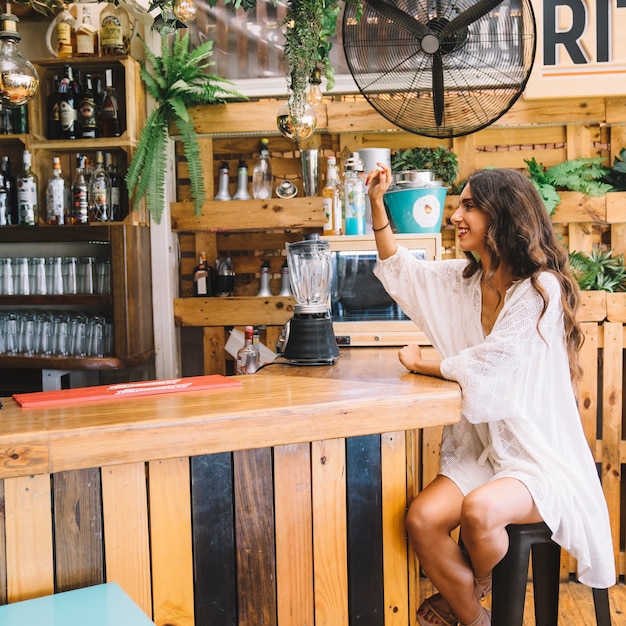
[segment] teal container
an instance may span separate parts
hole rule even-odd
[[[444,187],[401,187],[396,185],[388,190],[383,197],[390,221],[396,233],[438,233],[441,229],[445,201],[448,188]]]

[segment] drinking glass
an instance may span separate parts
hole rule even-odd
[[[0,294],[5,295],[12,295],[14,292],[12,258],[2,258],[0,261]]]
[[[63,274],[62,257],[51,257],[46,259],[46,274],[47,292],[50,294],[63,294]]]
[[[80,257],[78,267],[78,293],[85,294],[94,294],[94,257]]]
[[[45,295],[47,291],[45,260],[43,257],[35,257],[28,260],[29,272],[29,288],[31,294],[41,295]]]
[[[76,294],[78,289],[77,276],[77,257],[65,257],[63,260],[63,294]]]
[[[109,258],[97,258],[95,268],[96,276],[96,293],[101,294],[111,294],[111,289],[110,283],[111,275],[111,266]]]
[[[60,356],[67,356],[69,353],[69,346],[68,339],[69,323],[67,314],[60,313],[54,316],[53,321],[53,346],[50,347],[53,355]]]
[[[302,172],[305,196],[310,197],[317,196],[318,192],[319,172],[319,151],[316,149],[301,150]]]
[[[29,356],[33,355],[35,351],[35,325],[34,314],[27,312],[20,315],[19,324],[19,336],[18,340],[20,353]]]
[[[13,260],[13,268],[14,294],[19,295],[30,295],[29,284],[29,273],[28,258],[18,257]]]
[[[88,354],[91,356],[100,357],[104,357],[104,333],[105,321],[102,316],[94,315],[89,318],[88,325]]]
[[[74,356],[86,356],[86,341],[87,319],[84,314],[79,313],[71,316],[68,332],[69,332],[69,353]]]

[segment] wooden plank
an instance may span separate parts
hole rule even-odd
[[[615,293],[607,293],[607,302],[606,306],[607,310],[607,317],[608,321],[613,322],[626,323],[626,293],[622,292],[617,292]]]
[[[592,154],[591,147],[590,126],[583,124],[569,124],[566,126],[567,136],[567,160],[573,160],[581,158],[588,158],[595,155]]]
[[[626,222],[626,192],[622,191],[620,192],[613,192],[607,193],[605,197],[606,203],[606,219],[608,223],[612,224],[616,227],[624,228],[624,222]],[[621,232],[619,236],[620,240],[619,245],[613,240],[614,228],[611,229],[612,234],[611,245],[612,249],[618,253],[626,253],[626,247],[624,244],[624,236]]]
[[[606,318],[607,304],[607,293],[603,291],[581,291],[581,302],[577,317],[578,322],[601,322]]]
[[[195,599],[195,607],[194,611],[197,624],[218,624],[226,626],[237,626],[237,601],[233,479],[232,453],[220,453],[191,457],[192,527],[193,535]]]
[[[619,453],[619,448],[622,437],[622,409],[623,353],[624,347],[622,325],[615,323],[604,323],[604,354],[603,383],[602,446],[601,473],[603,489],[607,501],[611,523],[611,532],[614,547],[620,546],[620,483],[622,474]],[[620,566],[616,558],[616,567]]]
[[[223,326],[262,325],[283,325],[293,314],[293,308],[296,300],[292,297],[283,297],[273,296],[265,298],[243,298],[233,297],[211,298],[179,298],[174,300],[174,315],[176,324],[180,326]]]
[[[380,434],[346,439],[347,512],[348,534],[348,565],[349,577],[348,581],[350,616],[349,624],[367,623],[372,626],[383,625],[385,616],[383,591],[382,518],[382,501]]]
[[[604,196],[596,197],[590,197],[578,192],[568,191],[558,192],[561,197],[561,202],[556,208],[551,220],[556,223],[561,222],[606,222],[606,202]]]
[[[322,204],[322,197],[297,197],[286,200],[275,198],[268,200],[233,200],[228,203],[228,211],[224,210],[224,203],[207,198],[203,205],[201,215],[196,216],[192,204],[187,202],[171,202],[172,222],[172,231],[215,231],[240,229],[245,225],[246,230],[255,230],[295,228],[306,228],[321,229],[323,221]]]
[[[422,429],[422,479],[421,488],[423,488],[431,482],[439,474],[439,464],[441,441],[443,429],[440,425]]]
[[[345,439],[331,439],[311,443],[312,472],[313,534],[314,558],[315,626],[348,626],[348,577],[347,544],[346,479]]]
[[[153,618],[157,625],[194,626],[194,600],[190,482],[189,457],[183,457],[169,460],[153,461],[148,464],[149,479],[150,531],[152,578]]]
[[[40,475],[6,479],[4,482],[5,498],[6,550],[7,584],[7,599],[9,603],[20,601],[54,593],[54,566],[52,532],[52,510],[50,474]]]
[[[203,327],[203,370],[204,374],[216,374],[227,375],[226,366],[224,357],[225,353],[225,346],[224,329],[221,327]]]
[[[272,471],[272,448],[259,448],[259,449],[234,452],[235,520],[236,534],[239,626],[277,625],[276,562],[274,536],[274,505]]]
[[[54,499],[55,586],[57,592],[66,591],[104,582],[104,557],[100,470],[96,468],[61,472],[52,475]]]
[[[382,512],[383,579],[384,583],[384,626],[407,626],[409,618],[409,582],[408,565],[413,559],[409,557],[405,521],[407,505],[407,489],[406,436],[404,431],[381,435]]]
[[[306,443],[274,447],[274,480],[276,548],[276,572],[278,625],[282,626],[314,624],[313,565],[312,511],[311,496],[311,460],[310,445]]]
[[[148,616],[152,616],[147,488],[145,463],[139,462],[108,466],[101,469],[105,545],[106,573],[106,582],[117,582],[131,598]]]
[[[595,451],[598,434],[598,361],[599,327],[596,322],[581,323],[585,338],[580,354],[580,360],[583,371],[583,376],[579,384],[578,395],[578,405],[586,438],[591,450]]]

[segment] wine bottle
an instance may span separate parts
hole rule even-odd
[[[128,16],[122,7],[111,2],[106,3],[100,14],[100,38],[101,54],[104,56],[118,56],[126,53],[126,41],[129,37],[128,30],[129,32]]]
[[[323,223],[323,235],[327,236],[332,235],[342,235],[342,209],[341,190],[335,156],[329,156],[327,162],[327,175],[326,184],[322,191]]]
[[[12,224],[11,219],[11,215],[9,210],[8,201],[8,196],[6,188],[4,182],[4,176],[0,173],[0,226],[7,226]]]
[[[76,154],[76,170],[71,189],[71,211],[70,220],[72,224],[84,224],[88,223],[88,187],[85,175],[85,171],[86,157],[81,154]]]
[[[76,139],[79,133],[78,116],[78,103],[77,99],[79,95],[76,92],[76,84],[71,66],[66,65],[64,75],[59,83],[59,118],[61,126],[61,139]]]
[[[214,269],[208,264],[207,259],[206,252],[202,251],[200,255],[198,264],[194,269],[193,275],[194,285],[194,296],[199,297],[209,297],[214,295]]]
[[[53,173],[51,178],[49,179],[46,191],[46,223],[52,225],[61,225],[65,224],[65,199],[66,193],[65,182],[62,176],[61,162],[60,157],[53,157]]]
[[[9,157],[5,155],[2,159],[0,166],[0,170],[4,178],[4,184],[7,191],[8,214],[10,214],[11,224],[16,225],[18,223],[17,185],[16,178],[11,173],[10,162]]]
[[[90,74],[86,74],[79,107],[80,127],[80,136],[83,138],[95,138],[97,134],[97,108],[95,98],[95,94],[93,90],[92,78]]]
[[[96,156],[96,166],[90,177],[88,198],[89,206],[89,220],[93,222],[102,222],[111,221],[110,208],[110,178],[104,167],[104,159],[102,151],[97,151]]]
[[[126,215],[126,206],[127,208],[125,183],[123,177],[117,170],[117,160],[115,156],[107,152],[105,155],[105,168],[109,176],[110,182],[110,209],[111,219],[115,221],[122,221]]]
[[[116,91],[113,85],[112,73],[112,69],[105,69],[105,85],[100,108],[100,128],[102,137],[118,137],[121,133],[120,129],[119,112]]]
[[[67,4],[63,2],[62,9],[57,18],[57,54],[59,58],[66,58],[73,57],[76,49],[76,35],[75,30],[76,26],[74,18],[68,9]]]
[[[24,150],[23,155],[23,168],[17,178],[18,223],[20,225],[35,226],[38,221],[38,178],[32,170],[32,155],[28,150]]]

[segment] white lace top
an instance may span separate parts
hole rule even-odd
[[[375,273],[402,309],[426,334],[443,357],[440,370],[446,379],[458,381],[462,389],[462,417],[460,423],[444,427],[441,451],[440,472],[454,481],[464,493],[496,477],[515,477],[527,486],[543,518],[552,531],[554,540],[578,560],[578,580],[592,587],[604,588],[615,584],[614,558],[608,513],[595,464],[584,434],[571,383],[564,337],[560,285],[552,273],[541,274],[540,281],[549,299],[548,308],[536,330],[543,301],[528,280],[518,281],[506,293],[504,305],[489,335],[485,337],[481,323],[481,272],[468,279],[461,277],[467,260],[420,261],[401,246],[394,256],[377,262]]]

